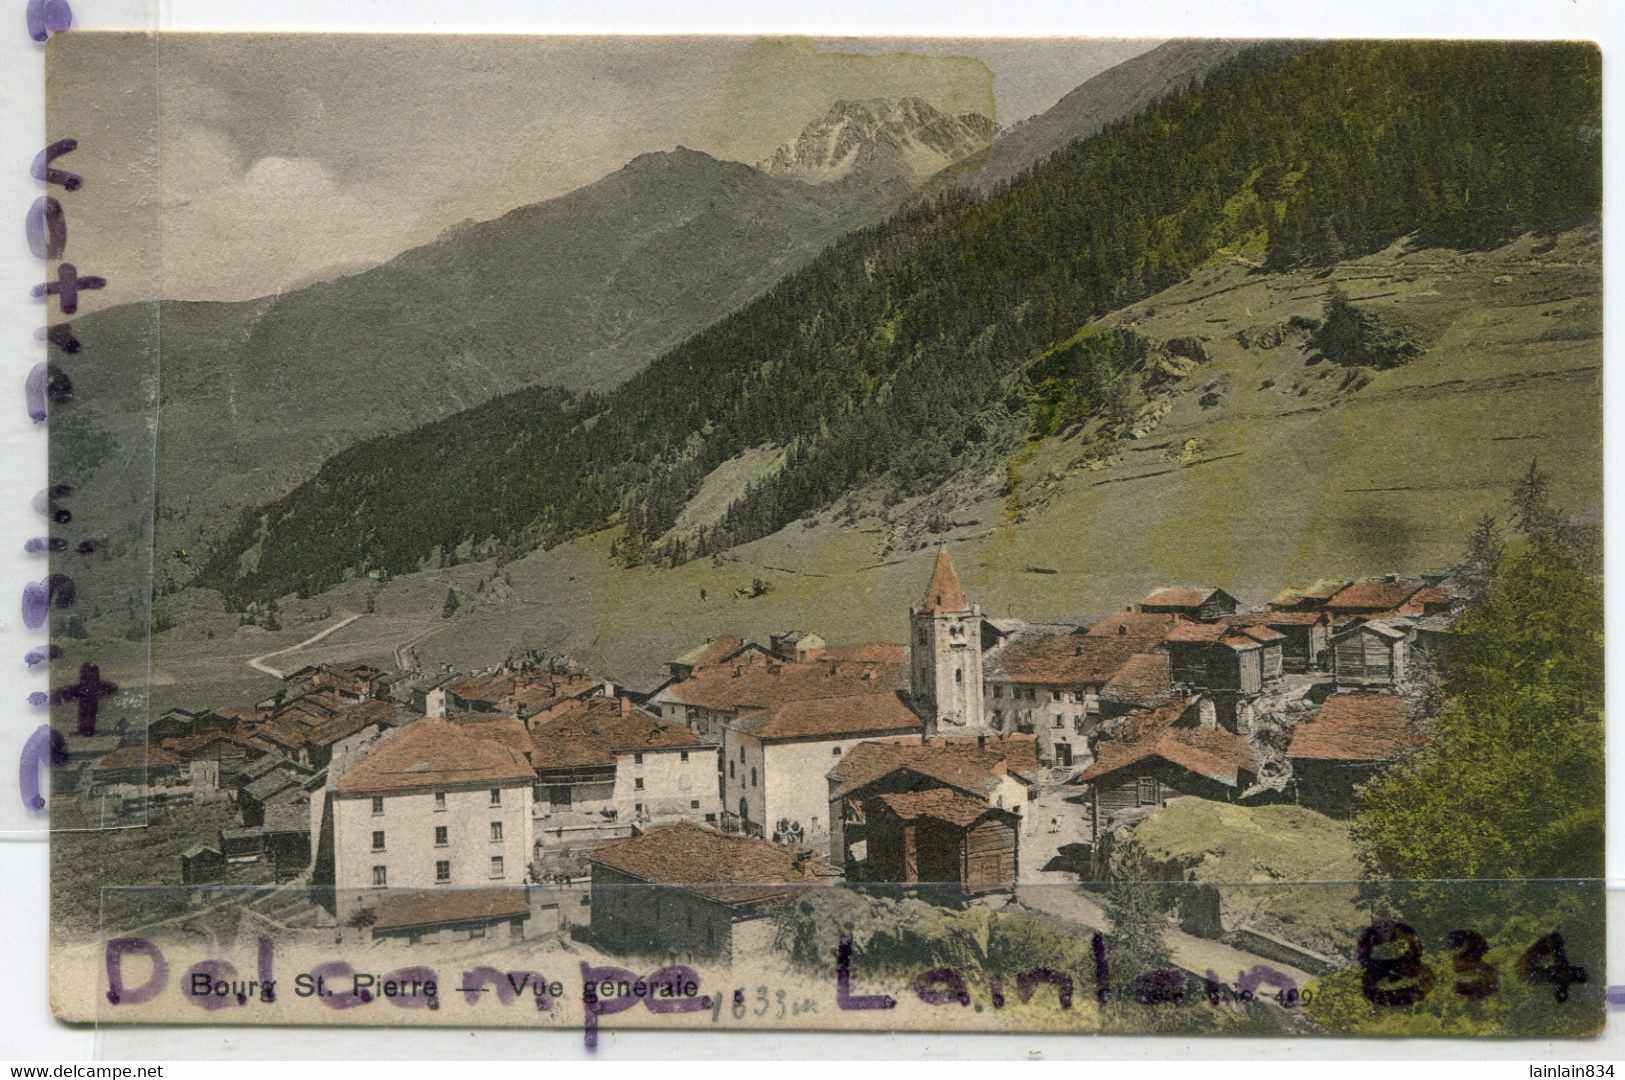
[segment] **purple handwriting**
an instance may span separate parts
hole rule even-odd
[[[53,35],[68,30],[73,24],[73,12],[66,0],[29,0],[26,6],[25,19],[30,38],[35,42],[44,43]],[[65,149],[72,150],[72,140],[64,140],[69,144]],[[68,189],[75,190],[76,183]],[[36,167],[36,177],[40,173]]]

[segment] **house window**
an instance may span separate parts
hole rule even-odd
[[[1002,698],[1002,691],[1003,689],[1001,684],[993,684],[992,689],[992,697],[996,699]]]
[[[384,798],[376,796],[371,799],[372,815],[382,815],[384,812]]]
[[[469,929],[468,935],[470,939],[479,939],[486,937],[486,927],[482,926],[474,926]]]
[[[700,805],[699,800],[691,800],[690,805],[690,809],[699,809]]]
[[[731,762],[729,764],[729,778],[732,779],[736,778],[736,768],[735,763]]]
[[[494,821],[490,823],[490,839],[494,842],[501,842],[503,839],[503,822],[499,821]]]
[[[492,788],[490,791],[490,806],[501,806],[501,788]]]
[[[376,887],[387,886],[387,867],[380,865],[372,867],[372,884]]]
[[[644,790],[644,780],[641,776],[634,779],[634,786],[635,790]]]
[[[682,751],[680,754],[680,761],[685,763],[689,761],[689,751]]]
[[[643,764],[643,753],[634,753],[634,764]]]
[[[385,850],[385,833],[381,830],[372,832],[372,850],[377,851],[381,851]]]
[[[1062,700],[1062,692],[1058,690],[1052,689],[1050,693],[1051,700],[1057,702]]]
[[[435,846],[440,847],[449,845],[448,827],[444,826],[436,826],[434,832],[434,840]]]
[[[842,748],[838,745],[832,747],[832,756],[841,756],[842,752]]]
[[[1137,801],[1138,805],[1151,805],[1157,803],[1157,780],[1153,777],[1143,776],[1138,778],[1138,784]]]
[[[504,857],[499,855],[497,856],[492,856],[490,862],[490,878],[497,879],[503,878],[505,873],[504,866]]]
[[[636,815],[641,815],[643,812],[643,803],[640,802],[635,804],[634,810]]]
[[[446,810],[446,793],[442,791],[434,792],[434,810],[438,812],[442,812]]]
[[[1056,715],[1054,718],[1053,725],[1057,729],[1061,729],[1064,724],[1064,717],[1060,715]]]
[[[437,883],[445,883],[451,881],[451,864],[449,860],[441,860],[435,862],[435,879]]]
[[[955,680],[956,684],[963,684],[963,668],[955,668]]]
[[[746,752],[744,747],[742,746],[740,750],[739,760],[741,764],[745,763],[746,759]]]
[[[753,767],[750,771],[750,783],[752,787],[757,786],[757,770]]]

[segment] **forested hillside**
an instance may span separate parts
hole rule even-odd
[[[906,494],[929,489],[1030,425],[1017,376],[1092,319],[1175,282],[1202,265],[1234,256],[1273,268],[1334,262],[1414,233],[1431,243],[1471,248],[1531,230],[1550,231],[1597,213],[1600,205],[1600,56],[1586,45],[1333,43],[1282,56],[1270,51],[1246,53],[1197,89],[1114,126],[981,200],[951,193],[845,239],[761,299],[683,343],[611,395],[570,399],[555,391],[525,390],[405,435],[363,443],[331,459],[314,480],[249,518],[211,557],[204,580],[240,598],[321,589],[358,570],[411,570],[438,547],[548,544],[623,520],[630,556],[679,559],[759,537],[884,475]],[[706,474],[741,451],[769,443],[788,448],[785,466],[732,505],[720,525],[652,551]],[[1082,387],[1068,399],[1076,411],[1102,406]],[[1100,356],[1133,358],[1135,349],[1099,351]]]

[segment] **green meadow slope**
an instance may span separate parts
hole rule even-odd
[[[663,661],[717,632],[760,635],[797,626],[836,640],[901,637],[937,543],[947,543],[973,596],[991,613],[1043,619],[1105,611],[1167,581],[1214,584],[1256,603],[1288,584],[1326,575],[1423,571],[1450,565],[1479,516],[1502,512],[1510,482],[1535,457],[1552,476],[1557,502],[1582,517],[1601,506],[1601,266],[1595,231],[1578,228],[1548,241],[1527,237],[1486,252],[1395,246],[1329,268],[1267,273],[1239,258],[1220,262],[1101,321],[1132,330],[1153,344],[1195,339],[1206,356],[1137,404],[1131,432],[1103,441],[1094,426],[1025,442],[923,496],[897,501],[889,484],[874,485],[832,510],[803,518],[763,539],[674,567],[625,567],[610,556],[612,529],[497,565],[489,559],[399,576],[387,583],[353,580],[309,599],[283,597],[279,632],[239,627],[217,594],[193,589],[169,600],[185,611],[153,644],[159,699],[195,700],[205,685],[243,690],[266,681],[235,660],[297,643],[348,612],[372,612],[310,648],[278,658],[286,664],[364,656],[395,668],[406,644],[420,666],[480,667],[530,649],[569,656],[627,681],[650,682]],[[1333,287],[1417,341],[1420,355],[1389,370],[1343,367],[1318,355],[1290,320],[1319,320]],[[742,484],[770,455],[721,467],[696,512],[716,512],[719,485]],[[462,601],[452,618],[440,617],[448,588]],[[770,591],[749,596],[756,578]]]

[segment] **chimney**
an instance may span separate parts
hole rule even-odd
[[[631,705],[630,700],[624,697],[618,698],[620,713],[623,715],[629,715],[631,710]]]
[[[1200,726],[1212,729],[1217,727],[1218,723],[1217,707],[1211,698],[1204,696],[1198,699],[1198,721]]]

